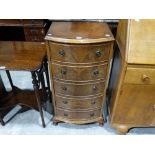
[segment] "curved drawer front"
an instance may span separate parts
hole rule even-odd
[[[104,81],[100,82],[90,83],[84,83],[80,84],[74,83],[61,82],[57,80],[54,80],[55,93],[57,94],[61,94],[73,96],[86,96],[99,94],[104,92],[105,81],[104,83]]]
[[[56,95],[56,106],[60,108],[68,109],[73,110],[85,110],[97,108],[101,107],[103,102],[103,95],[101,96],[99,96],[91,98],[70,98],[66,97],[68,98],[62,96]]]
[[[90,45],[71,45],[55,43],[49,42],[50,49],[51,55],[51,59],[55,61],[67,62],[72,63],[88,63],[99,62],[108,61],[109,57],[110,50],[111,48],[111,44],[109,43],[100,44]]]
[[[58,108],[56,110],[56,115],[60,117],[63,117],[64,119],[73,120],[83,120],[94,119],[98,117],[100,117],[101,110],[100,109],[89,111],[70,111]]]
[[[63,65],[52,63],[52,69],[53,77],[57,79],[60,79],[74,81],[85,81],[101,79],[106,79],[107,69],[107,64],[103,64],[91,66],[69,66]]]

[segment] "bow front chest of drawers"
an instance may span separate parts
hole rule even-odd
[[[112,34],[107,24],[103,23],[95,22],[53,22],[46,36],[48,52],[48,56],[51,75],[51,84],[53,89],[54,111],[55,113],[52,121],[56,124],[61,121],[64,122],[79,124],[97,122],[101,125],[105,124],[104,123],[103,114],[103,106],[105,98],[106,89],[108,81],[109,75],[110,62],[112,55],[113,43],[114,39]]]

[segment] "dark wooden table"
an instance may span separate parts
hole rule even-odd
[[[42,107],[45,102],[49,99],[50,101],[50,89],[48,72],[48,68],[46,56],[46,47],[44,42],[29,42],[5,41],[1,41],[0,44],[0,70],[5,70],[9,79],[12,90],[11,92],[1,99],[0,108],[0,112],[2,113],[5,109],[16,106],[16,105],[21,104],[19,105],[30,107],[40,111],[40,113],[42,120],[43,127],[45,127],[45,125],[43,117]],[[22,90],[14,86],[11,76],[9,71],[27,71],[31,72],[32,78],[32,83],[35,91],[29,90]],[[1,116],[1,124],[3,125],[5,124],[3,120],[3,116]],[[45,78],[46,77],[47,85],[46,87]],[[44,72],[45,74],[47,76],[44,76]],[[20,79],[23,80],[25,79]]]

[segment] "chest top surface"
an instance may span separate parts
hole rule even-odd
[[[113,36],[107,24],[106,23],[96,22],[77,22],[73,21],[75,22],[53,22],[45,38],[47,40],[48,40],[56,42],[69,43],[78,44],[95,43],[112,41],[114,40]]]

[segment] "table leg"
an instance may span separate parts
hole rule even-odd
[[[52,104],[52,100],[50,88],[50,84],[49,75],[48,68],[47,57],[44,61],[44,66],[46,78],[48,90],[49,95],[48,93],[50,101]]]
[[[40,80],[42,88],[42,94],[43,102],[46,103],[48,96],[46,90],[44,77],[43,72],[38,73],[37,71],[38,78],[40,79]]]
[[[14,87],[13,83],[9,70],[6,70],[6,73],[8,77],[10,84],[12,88],[13,91]]]
[[[0,122],[3,127],[5,124],[1,116],[0,117]]]
[[[31,71],[32,76],[32,80],[33,78],[32,82],[36,97],[37,101],[40,114],[42,122],[42,126],[45,127],[44,117],[43,114],[41,100],[39,93],[39,86],[37,78],[36,73],[34,70],[32,73]]]

